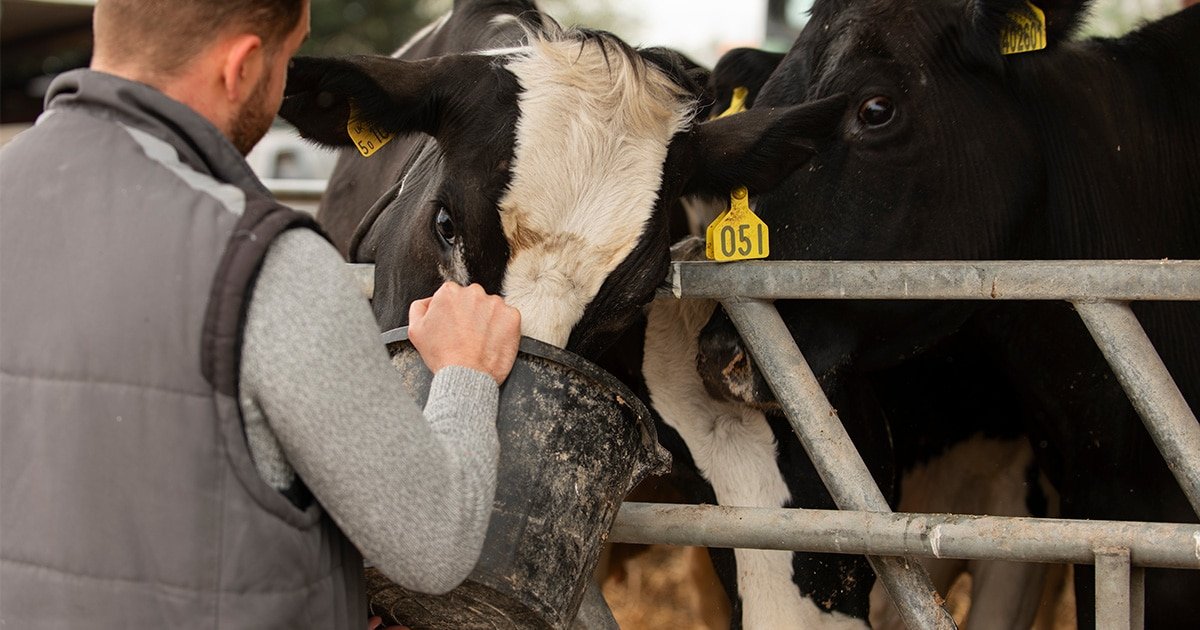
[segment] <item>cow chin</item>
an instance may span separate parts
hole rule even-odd
[[[771,389],[755,366],[751,357],[723,311],[717,311],[698,339],[699,346],[696,361],[698,370],[705,388],[709,395],[716,399],[737,402],[765,412],[778,411],[780,407]]]

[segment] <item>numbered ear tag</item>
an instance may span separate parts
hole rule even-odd
[[[765,223],[753,213],[748,204],[748,190],[744,187],[740,187],[731,192],[731,207],[710,224],[706,232],[706,257],[711,260],[722,262],[767,258],[769,254],[769,230]]]
[[[381,132],[359,120],[357,109],[352,106],[350,115],[347,125],[348,134],[361,154],[368,158],[393,139],[394,135]]]
[[[1017,11],[1009,14],[1009,23],[1000,31],[1000,45],[1001,53],[1006,55],[1034,51],[1043,49],[1047,46],[1046,24],[1044,12],[1032,3],[1026,2],[1030,12],[1026,13]]]

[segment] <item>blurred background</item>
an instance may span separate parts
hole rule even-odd
[[[541,0],[538,5],[565,25],[579,24],[612,31],[634,44],[671,46],[680,50],[709,66],[727,49],[739,46],[754,46],[785,51],[806,20],[812,0],[580,0]],[[87,65],[91,51],[90,16],[95,0],[0,0],[0,123],[30,122],[40,111],[40,99],[49,80],[58,72]],[[450,8],[451,0],[312,0],[312,37],[303,50],[305,54],[390,53],[399,47],[409,35]],[[1113,35],[1122,33],[1143,22],[1177,10],[1189,0],[1096,0],[1086,34]]]
[[[667,46],[678,49],[704,65],[712,66],[724,51],[743,45],[785,51],[804,24],[813,0],[542,0],[538,5],[565,26],[580,25],[612,31],[633,44]],[[95,0],[0,0],[0,144],[33,122],[41,111],[45,89],[57,73],[88,65],[91,47],[90,19]],[[391,53],[418,29],[449,9],[452,0],[312,0],[312,37],[302,50],[304,54]],[[330,156],[298,141],[287,129],[275,128],[250,157],[251,165],[266,179],[325,179],[332,164]],[[1096,0],[1085,35],[1116,35],[1199,0]]]

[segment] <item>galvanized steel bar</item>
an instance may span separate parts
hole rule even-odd
[[[759,301],[730,301],[723,304],[784,410],[785,414],[838,507],[844,510],[890,512],[890,507],[874,480],[773,304]],[[911,628],[956,628],[951,616],[936,603],[939,599],[922,565],[901,558],[872,555],[868,559],[891,596],[906,625]]]
[[[956,261],[946,262],[750,261],[728,264],[709,262],[672,262],[670,292],[676,297],[724,299],[733,296],[758,299],[885,299],[1122,300],[1200,300],[1200,261]]]
[[[627,502],[622,505],[608,539],[613,542],[807,551],[811,552],[966,559],[994,559],[1023,562],[1094,564],[1097,549],[1128,549],[1134,566],[1200,570],[1200,524],[1151,523],[1112,521],[796,509],[779,509]]]
[[[1106,549],[1097,551],[1095,559],[1095,597],[1096,627],[1100,630],[1131,630],[1130,581],[1130,555],[1128,549]]]
[[[1200,424],[1128,304],[1115,302],[1076,303],[1075,307],[1106,358],[1189,500],[1195,512],[1200,516]]]
[[[1145,568],[1135,566],[1131,568],[1130,579],[1131,630],[1144,630],[1145,612],[1145,576],[1146,572]]]

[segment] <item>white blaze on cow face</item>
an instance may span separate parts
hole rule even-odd
[[[573,328],[606,279],[636,246],[656,207],[669,141],[691,121],[695,106],[678,86],[663,73],[609,43],[606,56],[601,40],[551,41],[535,37],[528,48],[512,57],[506,67],[520,82],[519,109],[510,184],[499,204],[502,226],[511,251],[503,283],[506,302],[522,311],[523,334],[557,346],[565,346]]]

